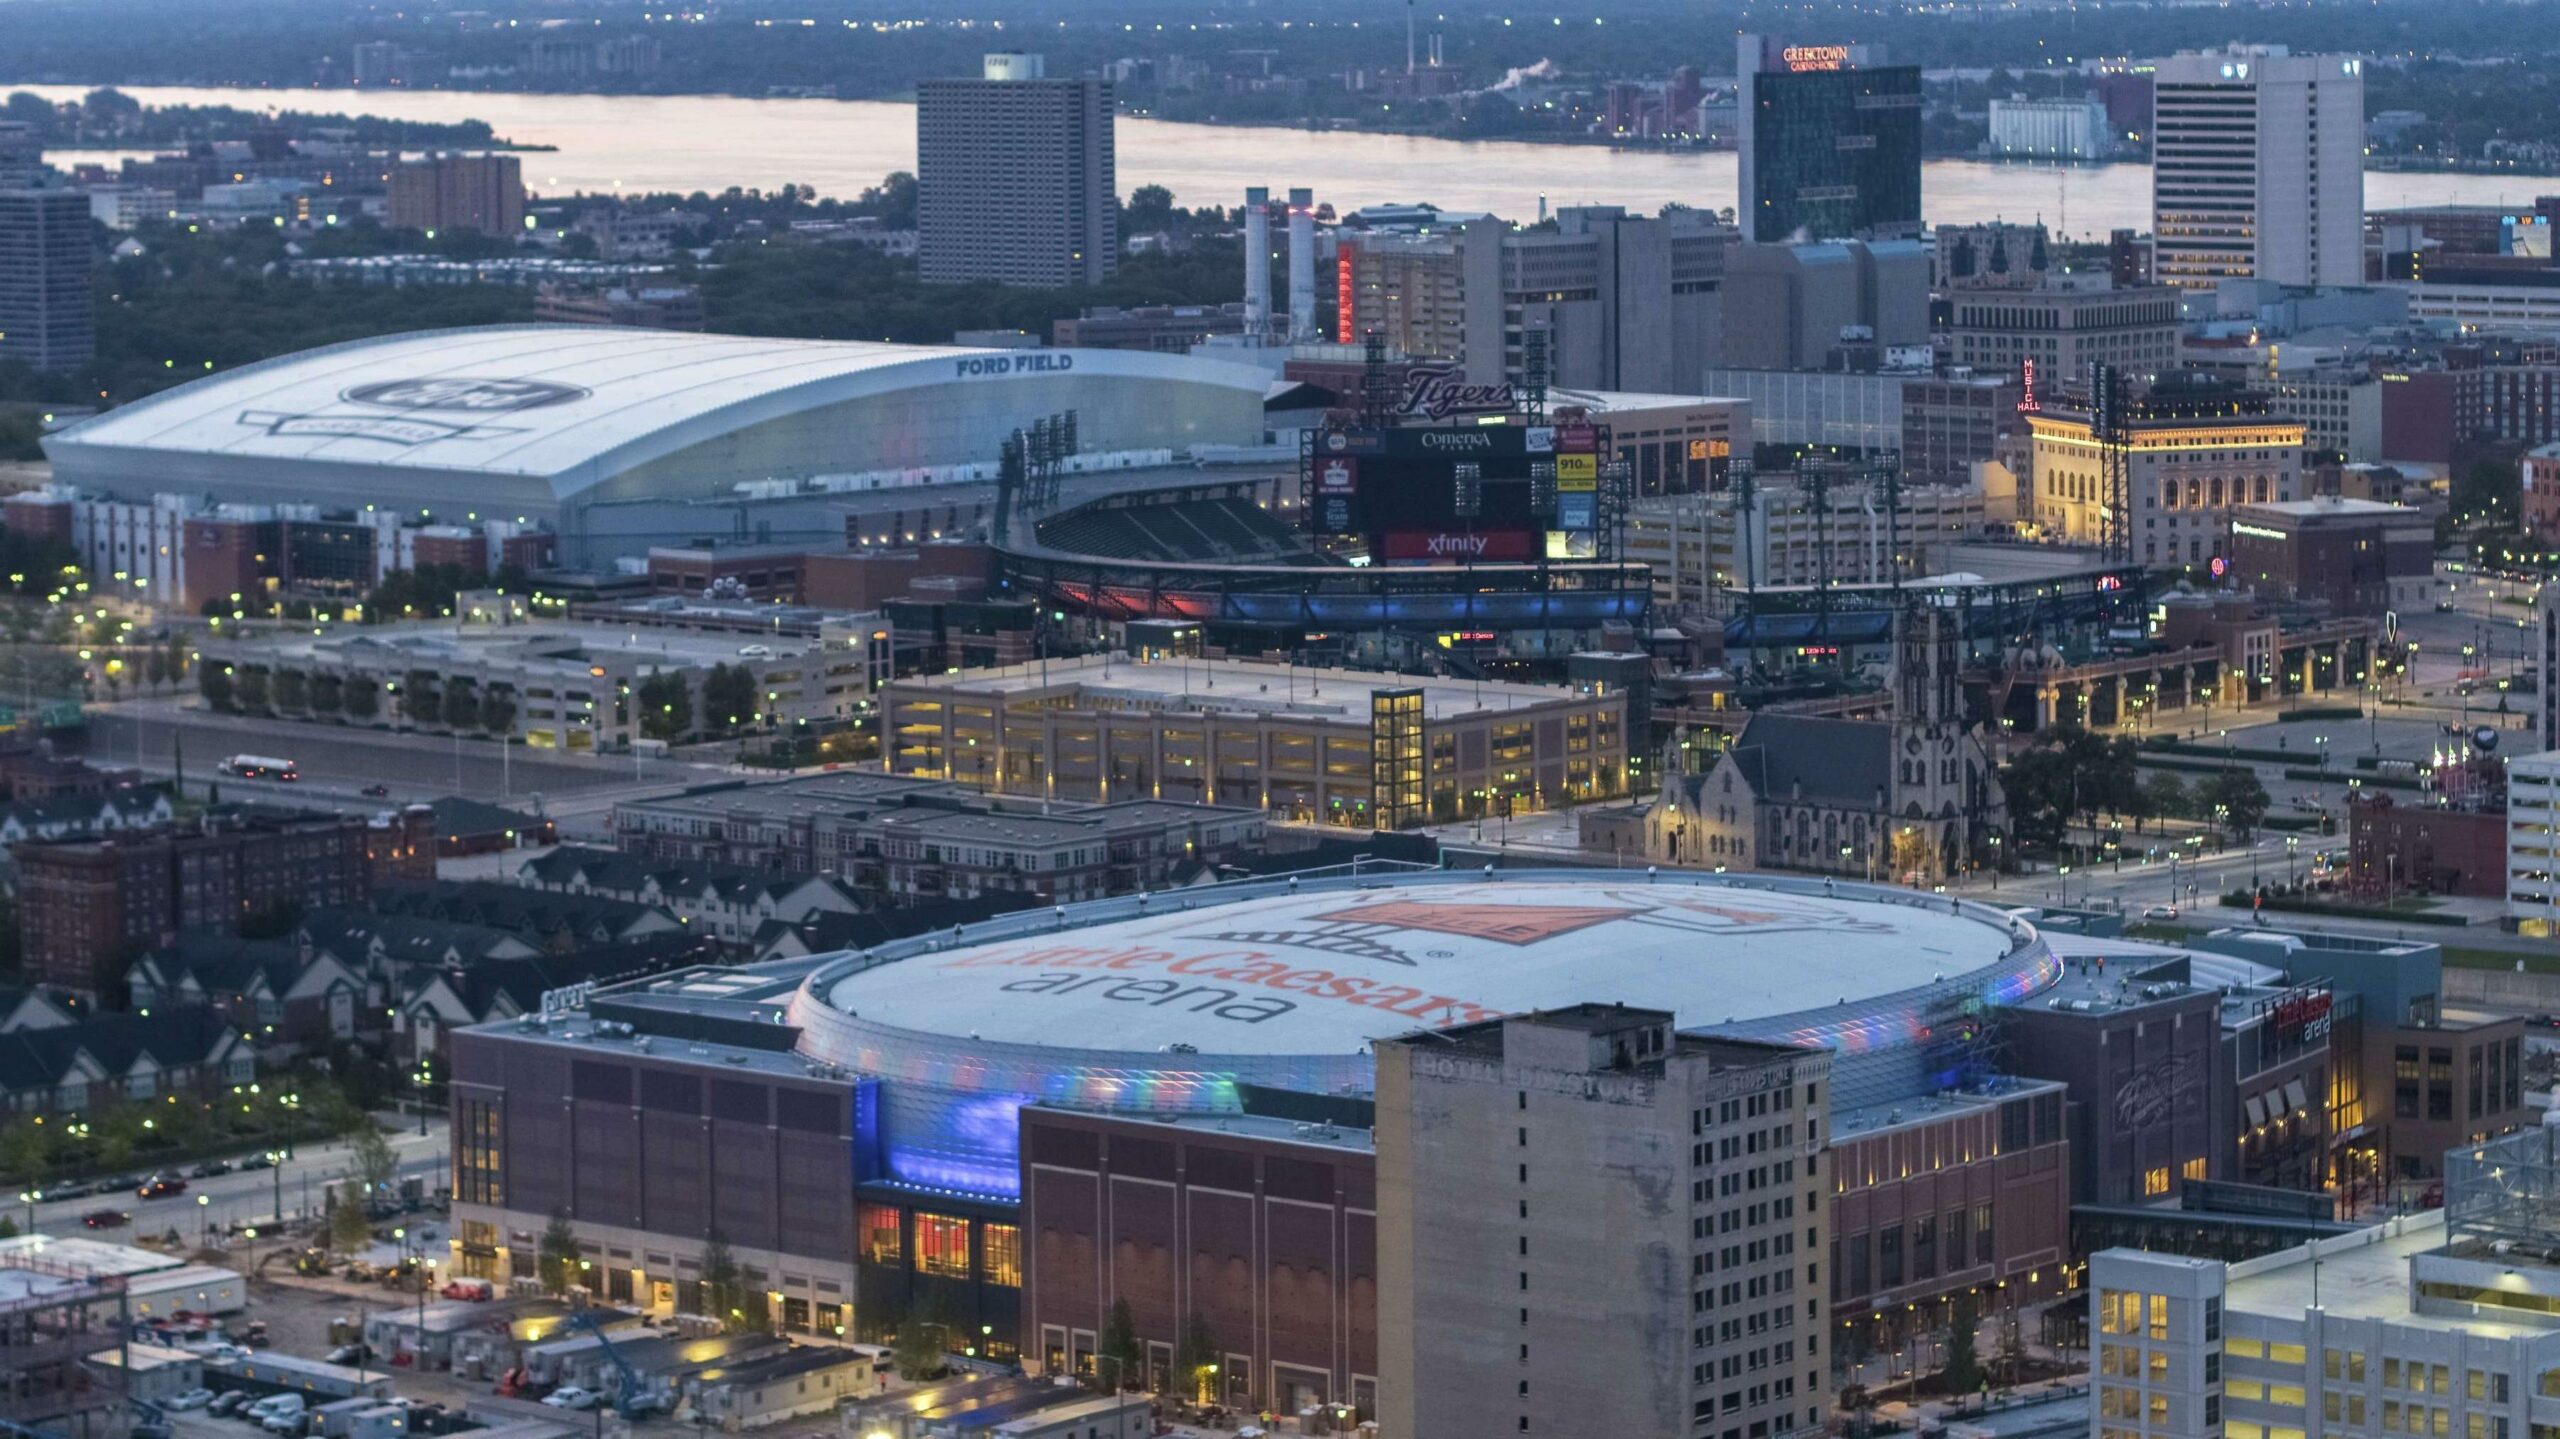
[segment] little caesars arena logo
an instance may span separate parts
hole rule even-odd
[[[489,437],[520,432],[520,428],[430,417],[443,414],[497,415],[561,404],[587,397],[589,390],[541,380],[464,377],[427,377],[364,384],[341,391],[338,400],[364,411],[296,414],[252,410],[242,412],[237,421],[275,436],[329,439],[362,439],[403,446],[464,437]]]

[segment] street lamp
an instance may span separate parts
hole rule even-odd
[[[196,1197],[200,1218],[199,1248],[209,1248],[209,1212],[210,1196],[200,1192]]]
[[[35,1206],[45,1198],[40,1189],[21,1191],[18,1197],[27,1207],[27,1233],[32,1234],[36,1231],[37,1223]]]

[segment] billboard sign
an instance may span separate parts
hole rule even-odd
[[[1558,494],[1595,493],[1598,468],[1596,455],[1589,453],[1567,453],[1558,455],[1554,461],[1556,486]]]
[[[1380,558],[1391,561],[1416,561],[1444,563],[1527,561],[1535,556],[1536,548],[1534,532],[1525,530],[1500,530],[1469,532],[1397,530],[1380,535]]]

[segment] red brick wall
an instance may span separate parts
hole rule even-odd
[[[1078,1331],[1098,1337],[1114,1299],[1128,1300],[1141,1342],[1175,1347],[1196,1310],[1225,1351],[1249,1358],[1252,1402],[1275,1403],[1291,1380],[1345,1403],[1376,1371],[1375,1161],[1367,1149],[1171,1128],[1148,1120],[1025,1109],[1022,1114],[1026,1272],[1021,1343],[1026,1364],[1043,1364],[1063,1330],[1071,1347],[1085,1345]]]

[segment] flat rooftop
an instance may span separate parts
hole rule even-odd
[[[2336,517],[2399,517],[2415,521],[2427,518],[2421,512],[2411,507],[2384,502],[2348,497],[2319,497],[2301,500],[2259,502],[2240,507],[2245,510],[2300,519],[2314,519]]]
[[[744,635],[570,620],[538,621],[506,626],[434,622],[346,628],[333,634],[261,636],[225,642],[281,659],[324,660],[364,657],[385,665],[407,661],[434,664],[490,662],[557,669],[563,676],[592,678],[591,665],[616,660],[706,667],[736,661],[747,643],[763,644],[778,659],[817,650],[820,641],[806,635]]]
[[[1420,689],[1426,718],[1435,720],[1548,705],[1581,698],[1570,689],[1497,681],[1471,682],[1434,677],[1281,665],[1226,659],[1136,661],[1122,655],[1093,656],[898,680],[897,687],[1019,698],[1081,698],[1076,708],[1254,713],[1321,722],[1369,724],[1371,695],[1380,690]]]
[[[2448,1240],[2441,1211],[2431,1211],[2392,1222],[2381,1229],[2319,1242],[2316,1278],[2319,1306],[2332,1318],[2379,1319],[2410,1327],[2495,1337],[2540,1337],[2552,1332],[2545,1326],[2502,1322],[2493,1318],[2420,1313],[2410,1307],[2410,1260],[2443,1247]],[[2315,1270],[2307,1244],[2231,1266],[2226,1280],[2225,1311],[2262,1314],[2296,1320],[2313,1305]]]

